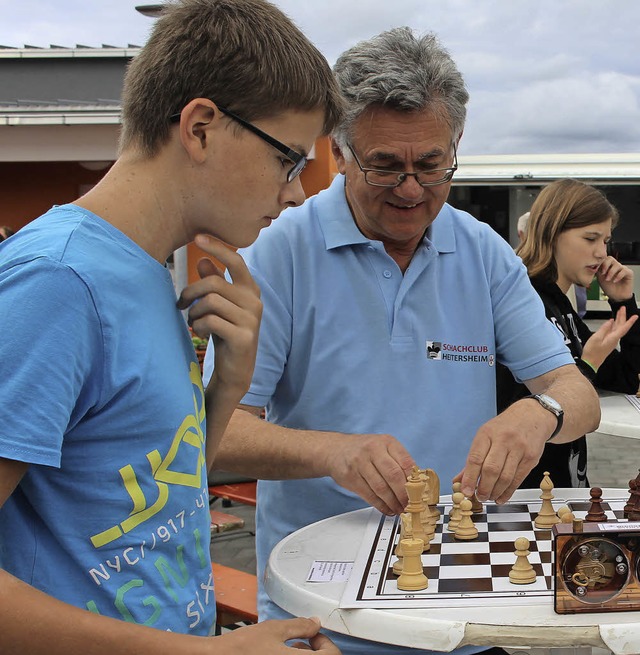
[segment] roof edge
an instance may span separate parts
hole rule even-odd
[[[73,48],[69,48],[54,46],[47,48],[29,47],[19,48],[15,48],[4,46],[0,46],[0,59],[33,59],[88,58],[130,58],[136,56],[140,51],[142,47],[129,44],[127,47],[104,46],[100,47],[80,46]]]

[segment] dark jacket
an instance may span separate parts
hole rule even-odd
[[[640,369],[640,320],[636,321],[629,332],[621,340],[619,350],[612,351],[599,368],[597,373],[581,359],[583,345],[593,333],[574,310],[568,298],[555,283],[545,282],[534,278],[530,281],[543,301],[547,318],[559,329],[580,370],[597,388],[622,393],[637,393]],[[586,436],[565,444],[547,444],[540,460],[520,486],[522,488],[538,488],[545,471],[549,471],[551,479],[556,487],[589,487],[587,476],[587,449]],[[497,383],[497,408],[499,413],[514,402],[530,393],[525,385],[517,383],[508,369],[502,365],[496,367]],[[639,312],[634,297],[622,303],[609,301],[613,316],[621,306],[626,306],[627,318]]]

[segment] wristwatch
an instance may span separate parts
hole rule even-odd
[[[564,413],[562,407],[556,400],[545,394],[533,394],[525,397],[526,398],[531,398],[537,400],[543,408],[554,414],[557,420],[557,424],[555,429],[546,441],[548,441],[557,435],[561,430],[563,423]]]

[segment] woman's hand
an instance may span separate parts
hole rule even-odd
[[[596,274],[600,286],[605,294],[612,300],[619,302],[627,300],[631,298],[634,292],[634,273],[629,267],[625,266],[619,262],[612,256],[607,256],[600,266]]]
[[[621,307],[614,318],[610,319],[595,332],[589,339],[584,346],[582,354],[582,359],[592,366],[596,371],[608,356],[618,345],[621,338],[627,333],[638,318],[638,315],[634,315],[627,319],[625,307]]]

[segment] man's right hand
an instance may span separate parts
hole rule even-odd
[[[319,632],[320,626],[319,620],[315,618],[296,618],[285,620],[271,620],[238,629],[215,638],[212,644],[212,653],[224,653],[228,655],[245,655],[249,653],[259,653],[263,655],[286,655],[292,648],[315,651],[324,655],[340,655],[340,651],[328,637]],[[285,642],[295,640],[292,646],[287,646]]]
[[[261,408],[241,405],[234,413],[216,456],[215,464],[217,468],[267,480],[286,480],[330,477],[341,487],[358,495],[367,503],[387,515],[401,514],[408,502],[405,486],[415,461],[402,444],[394,437],[387,434],[352,434],[328,431],[288,428],[258,418]]]

